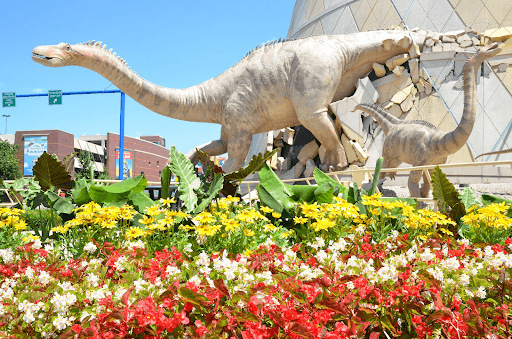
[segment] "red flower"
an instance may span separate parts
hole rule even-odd
[[[75,333],[80,334],[80,333],[82,329],[83,328],[79,325],[81,324],[74,324],[72,327],[72,329]]]

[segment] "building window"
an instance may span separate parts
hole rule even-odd
[[[143,175],[144,173],[144,171],[141,171],[140,174]]]
[[[159,165],[159,161],[157,159],[157,168]]]
[[[161,178],[162,171],[159,171],[159,178]]]
[[[149,161],[149,166],[151,166],[151,161]]]

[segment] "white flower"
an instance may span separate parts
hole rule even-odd
[[[116,270],[121,272],[125,270],[125,267],[123,265],[127,260],[126,256],[123,255],[118,258],[118,259],[114,264],[114,268],[116,268]]]
[[[175,276],[179,274],[181,274],[181,270],[176,266],[174,266],[168,265],[166,269],[166,273],[170,275],[168,276]]]
[[[90,267],[94,267],[100,265],[102,261],[99,259],[94,258],[89,261],[89,265]]]
[[[325,246],[325,242],[323,238],[319,237],[316,237],[314,242],[310,243],[308,243],[309,246],[313,248],[318,250],[319,248],[323,248]]]
[[[470,281],[470,277],[466,274],[465,273],[461,274],[458,280],[458,282],[464,286],[466,286],[468,285]]]
[[[430,252],[430,248],[426,248],[424,252],[420,254],[420,259],[425,262],[431,261],[435,259],[436,258],[435,254],[434,254]]]
[[[77,300],[76,296],[74,294],[68,293],[61,295],[57,292],[56,292],[52,298],[51,297],[50,301],[59,315],[64,315],[68,310],[69,306],[73,305]]]
[[[84,247],[84,251],[86,251],[92,254],[93,253],[97,250],[97,246],[92,242],[88,242]]]
[[[31,322],[35,321],[35,318],[32,312],[31,311],[27,311],[23,316],[23,321],[27,323],[31,323]]]
[[[351,290],[355,288],[355,287],[352,281],[350,281],[346,283],[346,287]]]
[[[62,330],[71,325],[68,318],[60,315],[58,315],[53,321],[53,325],[55,326],[57,330]]]
[[[34,271],[35,272],[30,266],[26,268],[25,275],[30,279],[32,279],[34,275]]]
[[[38,280],[44,285],[48,284],[49,282],[53,280],[53,278],[45,271],[41,271],[39,275]]]
[[[143,285],[148,285],[148,282],[142,279],[139,279],[135,281],[134,282],[136,292],[138,292],[144,289]]]
[[[65,291],[75,291],[75,289],[71,283],[72,282],[66,281],[62,282],[59,282],[58,285],[59,286]]]
[[[9,249],[0,249],[0,258],[3,260],[4,264],[7,264],[12,262],[14,258],[14,252],[12,249],[8,248]]]
[[[99,284],[100,277],[94,273],[90,272],[86,277],[86,279],[93,287],[97,287]]]
[[[484,286],[480,286],[474,293],[475,296],[479,298],[485,298],[486,294],[486,291]]]
[[[210,263],[210,259],[208,255],[203,250],[203,252],[199,254],[199,258],[196,260],[196,264],[199,266],[208,266]]]
[[[190,252],[194,251],[192,249],[192,244],[188,244],[184,247],[183,251],[186,252]]]

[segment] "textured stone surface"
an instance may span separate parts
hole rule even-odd
[[[312,159],[308,159],[306,163],[305,168],[303,174],[305,178],[309,178],[313,176],[313,174],[315,167],[316,167],[314,162]]]
[[[302,148],[297,157],[297,158],[301,163],[305,165],[308,159],[312,159],[318,155],[318,151],[319,147],[317,143],[313,140]]]
[[[382,77],[386,75],[386,71],[383,65],[382,65],[378,63],[373,63],[372,67],[375,72],[375,73],[377,77]]]

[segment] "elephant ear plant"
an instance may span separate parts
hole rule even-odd
[[[229,195],[234,196],[238,195],[238,188],[241,182],[249,175],[261,169],[277,150],[270,151],[263,154],[255,155],[247,165],[240,170],[229,173],[224,173],[223,170],[212,162],[207,154],[198,150],[198,154],[202,164],[206,169],[204,175],[200,177],[195,173],[194,166],[191,161],[187,159],[185,155],[176,150],[175,146],[171,146],[170,153],[170,165],[168,165],[168,170],[163,170],[162,181],[162,196],[167,199],[169,192],[170,172],[177,176],[179,180],[178,187],[178,193],[179,199],[183,202],[184,208],[188,213],[197,214],[204,210],[211,202],[221,194],[225,196]]]

